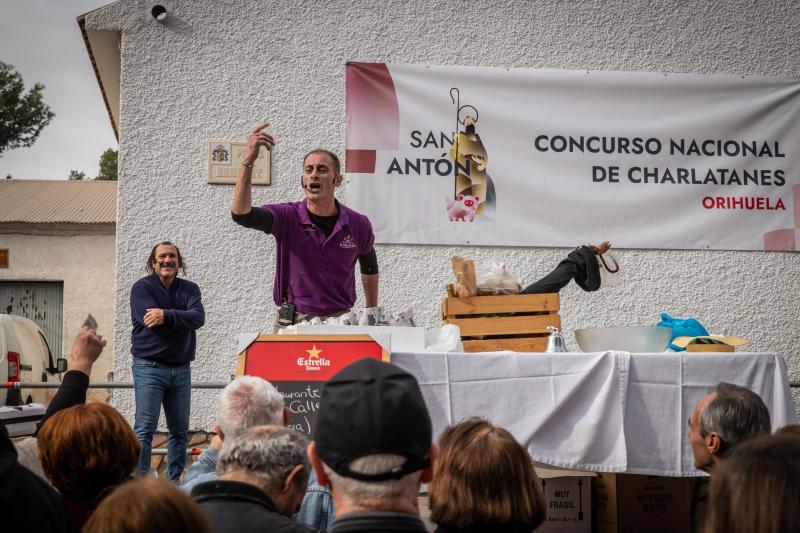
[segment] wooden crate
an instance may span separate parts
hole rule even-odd
[[[544,352],[548,335],[547,326],[553,326],[560,329],[559,297],[557,293],[530,295],[479,296],[466,298],[448,297],[442,302],[441,315],[444,323],[458,325],[461,331],[461,338],[466,352],[479,352],[504,350],[524,352]]]

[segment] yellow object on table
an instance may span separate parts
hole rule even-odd
[[[738,347],[749,343],[748,340],[736,337],[708,336],[697,336],[695,337],[685,336],[676,338],[672,342],[674,345],[685,348],[689,352],[733,352]]]

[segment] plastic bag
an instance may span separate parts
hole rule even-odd
[[[493,260],[487,268],[481,268],[476,271],[477,289],[479,295],[507,295],[520,293],[520,284],[508,270],[504,262]]]
[[[388,323],[384,315],[384,309],[381,305],[377,307],[370,307],[359,310],[357,324],[361,326],[367,326],[384,325]]]
[[[600,288],[606,288],[615,286],[621,284],[623,280],[620,271],[618,260],[613,256],[611,252],[606,252],[604,255],[597,254],[596,256],[598,263],[600,278]]]
[[[400,312],[389,312],[382,306],[366,308],[350,311],[339,316],[331,317],[321,321],[319,317],[315,317],[307,323],[314,325],[343,326],[387,326],[410,327],[415,326],[413,315],[413,310],[410,308]]]
[[[415,327],[412,308],[402,312],[393,312],[389,317],[388,322],[389,326],[402,327]]]
[[[339,325],[343,326],[358,325],[358,315],[355,311],[351,311],[337,317],[332,317],[322,322],[326,325]]]
[[[425,331],[425,350],[428,352],[463,352],[463,346],[460,336],[460,328],[452,324],[448,324],[438,328],[432,328]]]
[[[707,329],[695,318],[681,319],[672,317],[665,313],[660,314],[661,321],[655,326],[672,328],[672,334],[668,348],[677,351],[684,351],[685,347],[681,347],[671,344],[673,340],[679,337],[685,337],[708,336]]]

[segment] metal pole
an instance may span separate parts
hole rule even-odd
[[[0,385],[0,389],[21,389],[25,388],[36,389],[56,389],[60,387],[60,382],[46,383],[6,382]],[[87,387],[92,388],[122,389],[134,387],[132,382],[104,382],[99,383],[90,383]],[[226,387],[231,382],[193,382],[190,388],[197,389],[221,389]],[[791,388],[800,388],[800,381],[792,381],[788,383]]]
[[[0,389],[59,389],[61,382],[44,383],[26,382],[6,382],[0,385]],[[132,389],[134,386],[132,382],[102,382],[98,383],[91,383],[87,386],[90,388],[122,389]],[[222,389],[227,386],[230,382],[193,382],[190,388],[197,389]]]
[[[202,454],[202,449],[197,447],[195,447],[186,449],[186,456],[196,456]],[[168,448],[151,448],[151,455],[159,455],[163,456],[168,454]]]

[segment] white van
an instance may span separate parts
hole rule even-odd
[[[20,381],[25,382],[47,382],[48,377],[58,374],[55,361],[42,331],[36,323],[24,317],[14,315],[0,314],[0,383]],[[0,406],[27,404],[33,402],[47,404],[47,389],[0,389]]]

